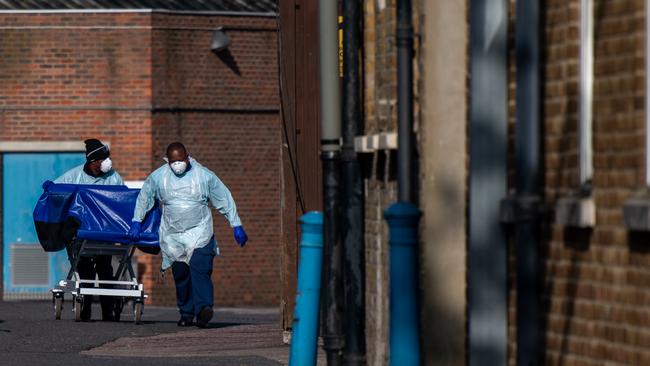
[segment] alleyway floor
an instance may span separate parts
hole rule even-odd
[[[145,306],[142,325],[135,325],[129,308],[125,307],[121,322],[104,322],[97,320],[89,322],[75,322],[69,301],[65,302],[62,320],[55,320],[52,303],[48,301],[17,301],[13,302],[0,302],[0,365],[92,365],[96,366],[121,364],[126,366],[169,365],[185,365],[190,362],[194,365],[282,365],[288,362],[289,346],[284,344],[279,322],[279,313],[277,309],[256,308],[241,308],[215,309],[215,316],[207,329],[200,329],[195,327],[179,328],[176,324],[178,314],[175,308]],[[96,303],[93,309],[93,319],[100,319],[101,310]],[[324,355],[319,351],[319,364],[324,364]]]

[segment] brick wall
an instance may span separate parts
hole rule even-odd
[[[397,93],[397,52],[395,36],[396,22],[396,8],[395,1],[387,1],[384,9],[375,8],[375,42],[374,46],[375,58],[374,78],[375,92],[375,102],[374,104],[376,113],[374,119],[376,125],[366,126],[366,134],[373,133],[396,131],[397,107],[396,103]]]
[[[377,123],[376,120],[376,103],[375,90],[376,84],[375,80],[376,76],[376,57],[377,49],[376,45],[377,41],[375,8],[376,8],[376,1],[372,0],[363,0],[363,33],[364,40],[363,44],[364,50],[363,49],[364,57],[363,61],[364,83],[363,95],[364,99],[364,125],[365,131],[376,130]]]
[[[40,14],[0,15],[2,26],[0,41],[0,108],[2,112],[0,116],[0,140],[61,140],[78,141],[92,137],[110,141],[115,167],[128,180],[147,168],[150,157],[150,107],[151,85],[149,16],[134,14]]]
[[[366,354],[368,365],[386,365],[388,356],[389,294],[388,249],[387,226],[383,218],[384,211],[396,196],[396,182],[389,178],[386,167],[389,154],[384,151],[372,153],[372,173],[365,183],[365,240],[366,280]],[[364,5],[364,65],[369,65],[364,70],[364,134],[396,131],[396,71],[395,24],[396,10],[394,1],[387,1],[383,10],[378,2],[371,0],[365,0]]]
[[[219,215],[215,215],[215,230],[224,255],[215,261],[216,300],[219,305],[279,305],[279,222],[280,128],[278,116],[277,67],[274,19],[268,18],[185,16],[145,12],[141,13],[61,14],[4,14],[0,15],[0,99],[0,141],[79,141],[92,136],[110,142],[114,166],[126,180],[142,180],[160,163],[166,144],[178,140],[185,142],[193,156],[217,173],[233,192],[243,221],[251,239],[247,247],[241,250],[235,246],[231,231]],[[148,302],[172,305],[175,298],[171,276],[162,284],[157,283],[160,257],[138,254],[140,275],[151,295]],[[228,53],[219,57],[209,51],[213,28],[223,25],[233,41]]]
[[[366,189],[365,238],[366,278],[366,357],[369,365],[388,365],[389,303],[389,297],[388,236],[388,229],[383,218],[383,213],[388,206],[396,201],[396,185],[394,181],[386,183],[375,179],[366,180]]]
[[[153,14],[153,56],[154,78],[153,83],[154,105],[158,107],[199,107],[233,109],[257,109],[262,108],[279,109],[277,62],[276,20],[271,18],[245,17],[185,16],[165,14]],[[219,26],[224,26],[224,31],[231,39],[231,47],[217,55],[211,52],[210,47],[213,30]]]
[[[149,28],[150,18],[146,13],[119,14],[1,14],[3,30],[0,46],[3,56],[0,62],[0,76],[3,82],[0,97],[2,107],[15,106],[104,106],[112,104],[124,107],[147,107],[150,100],[150,59],[149,40],[151,36]]]
[[[650,360],[648,329],[650,312],[647,308],[650,258],[647,235],[627,232],[623,225],[622,205],[629,196],[644,185],[645,91],[645,8],[643,2],[618,0],[614,1],[594,1],[594,78],[593,131],[594,162],[593,193],[597,209],[596,226],[591,230],[568,229],[548,222],[544,227],[541,249],[542,273],[542,342],[540,346],[546,364],[597,365],[608,364],[648,364]],[[544,65],[544,102],[545,198],[550,207],[561,197],[576,189],[578,184],[577,145],[579,62],[579,1],[546,1],[543,10],[546,42],[543,49]],[[515,365],[516,338],[514,288],[516,279],[511,275],[510,318],[510,364]]]
[[[396,162],[396,150],[383,150],[372,153],[365,161],[369,163],[368,169],[370,173],[365,182],[366,312],[367,361],[369,365],[383,365],[388,363],[389,288],[388,229],[382,214],[389,206],[397,201]],[[368,135],[386,132],[397,132],[397,59],[396,36],[396,0],[381,1],[365,0],[363,4],[364,42],[364,134]],[[419,89],[421,77],[418,62],[413,62],[414,74],[415,121],[419,118]],[[420,28],[420,2],[413,1],[413,23],[416,35]],[[414,46],[416,53],[420,46],[416,38]],[[416,121],[414,128],[419,129]]]

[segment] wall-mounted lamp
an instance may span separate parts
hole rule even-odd
[[[223,27],[219,27],[214,31],[211,43],[211,51],[215,53],[215,54],[226,49],[231,43],[230,37],[223,32]]]

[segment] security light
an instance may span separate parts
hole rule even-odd
[[[231,43],[230,37],[223,32],[223,27],[219,27],[214,31],[211,43],[211,51],[215,53],[215,54],[226,49]]]

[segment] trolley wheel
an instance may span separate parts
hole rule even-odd
[[[143,311],[143,303],[141,302],[136,302],[134,306],[134,320],[135,324],[141,324],[142,315]]]
[[[62,312],[63,304],[63,297],[59,296],[55,296],[54,301],[55,319],[60,321]]]
[[[74,302],[74,309],[75,321],[77,322],[81,321],[82,305],[83,301],[82,297],[78,296],[77,296]]]

